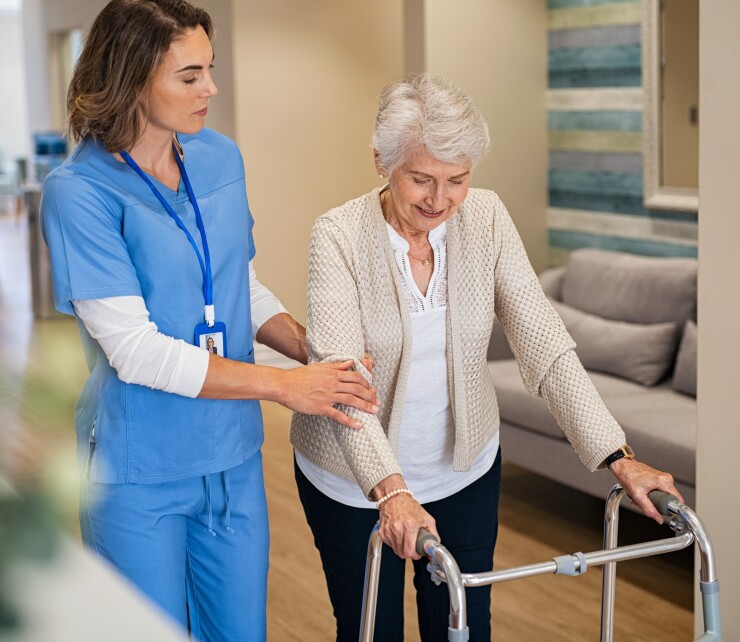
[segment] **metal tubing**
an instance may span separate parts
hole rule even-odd
[[[604,564],[602,580],[602,607],[601,630],[601,642],[612,642],[613,638],[616,567],[616,561]],[[607,499],[605,511],[603,547],[608,550],[616,548],[618,543],[619,506],[625,491],[618,485],[613,487]]]
[[[468,640],[469,632],[467,624],[467,612],[465,591],[458,565],[446,548],[432,540],[424,543],[424,550],[444,571],[445,576],[449,578],[448,587],[450,602],[449,639],[461,642]],[[377,602],[379,576],[382,558],[382,541],[379,534],[380,522],[374,526],[369,539],[365,575],[365,579],[360,634],[359,638],[360,642],[373,642],[374,630]]]
[[[467,631],[467,616],[466,599],[464,587],[459,567],[454,559],[444,546],[440,544],[435,544],[431,551],[433,560],[441,567],[444,572],[448,586],[450,602],[450,615],[449,628],[455,631]],[[461,638],[458,635],[458,639],[467,639],[467,637]]]
[[[586,553],[584,557],[589,567],[602,565],[676,551],[687,547],[694,542],[693,534],[689,532],[682,535],[661,540]],[[501,570],[472,574],[461,573],[462,584],[466,587],[476,587],[545,574],[555,574],[557,570],[557,564],[553,561],[546,561],[541,563]],[[443,581],[447,581],[445,574],[440,570],[434,570],[435,574]],[[579,568],[579,563],[576,557],[575,564]]]
[[[677,504],[675,510],[675,514],[687,523],[691,531],[695,534],[700,553],[700,579],[704,582],[712,582],[717,581],[716,564],[711,541],[696,513],[690,508],[682,504]],[[673,506],[670,506],[671,511],[674,512]]]
[[[368,546],[368,555],[366,563],[364,593],[361,619],[360,642],[373,642],[374,630],[378,590],[378,584],[382,553],[382,541],[379,535],[379,521],[373,529],[370,536]]]

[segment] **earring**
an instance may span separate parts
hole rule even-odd
[[[378,175],[379,178],[385,178],[384,174],[380,173]]]

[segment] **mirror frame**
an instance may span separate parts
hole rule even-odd
[[[698,189],[665,186],[661,184],[662,169],[661,164],[662,132],[661,103],[661,67],[660,0],[642,0],[643,13],[641,42],[644,107],[643,112],[643,149],[644,203],[647,208],[698,212],[699,202]]]

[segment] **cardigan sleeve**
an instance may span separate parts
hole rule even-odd
[[[566,330],[561,319],[547,298],[527,257],[519,236],[502,203],[494,220],[494,242],[498,250],[495,286],[495,311],[506,333],[526,387],[530,393],[544,398],[547,406],[585,466],[593,472],[606,456],[625,443],[624,433],[601,399],[574,351],[575,343]]]
[[[312,234],[309,264],[307,307],[307,337],[309,361],[337,362],[352,359],[355,363],[355,368],[369,380],[371,376],[360,362],[365,352],[364,337],[358,291],[363,284],[357,282],[352,260],[352,244],[329,218],[323,217],[316,220]],[[340,410],[362,424],[362,429],[351,429],[325,417],[300,416],[297,426],[306,421],[313,425],[322,424],[326,430],[319,433],[320,438],[335,438],[348,465],[363,491],[368,497],[372,488],[391,474],[402,472],[377,416],[346,406],[340,406]],[[317,454],[321,451],[321,443],[315,443]],[[311,453],[303,453],[311,459]]]
[[[558,357],[575,347],[575,343],[566,330],[559,316],[548,300],[530,263],[518,233],[503,203],[499,200],[495,206],[493,233],[493,242],[497,254],[494,272],[494,310],[504,329],[517,362],[526,388],[532,395],[541,396],[540,386],[544,377]]]
[[[541,392],[549,410],[573,447],[584,465],[592,472],[596,470],[608,455],[626,443],[625,433],[608,410],[574,351],[571,350],[559,357],[544,377],[541,387]]]

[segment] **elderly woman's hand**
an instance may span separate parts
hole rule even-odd
[[[418,534],[420,528],[425,528],[439,539],[434,518],[410,495],[405,493],[399,493],[384,501],[379,508],[380,518],[380,527],[379,534],[383,542],[392,548],[396,555],[402,558],[420,559],[420,555],[416,551],[416,542]],[[373,495],[378,499],[399,488],[405,488],[402,477],[398,475],[392,475],[384,480],[373,489]]]
[[[663,517],[657,510],[647,496],[649,492],[656,489],[664,491],[674,495],[683,503],[683,498],[674,485],[674,480],[671,474],[657,470],[639,461],[624,458],[612,463],[609,467],[611,471],[632,500],[645,514],[660,524],[664,521]]]

